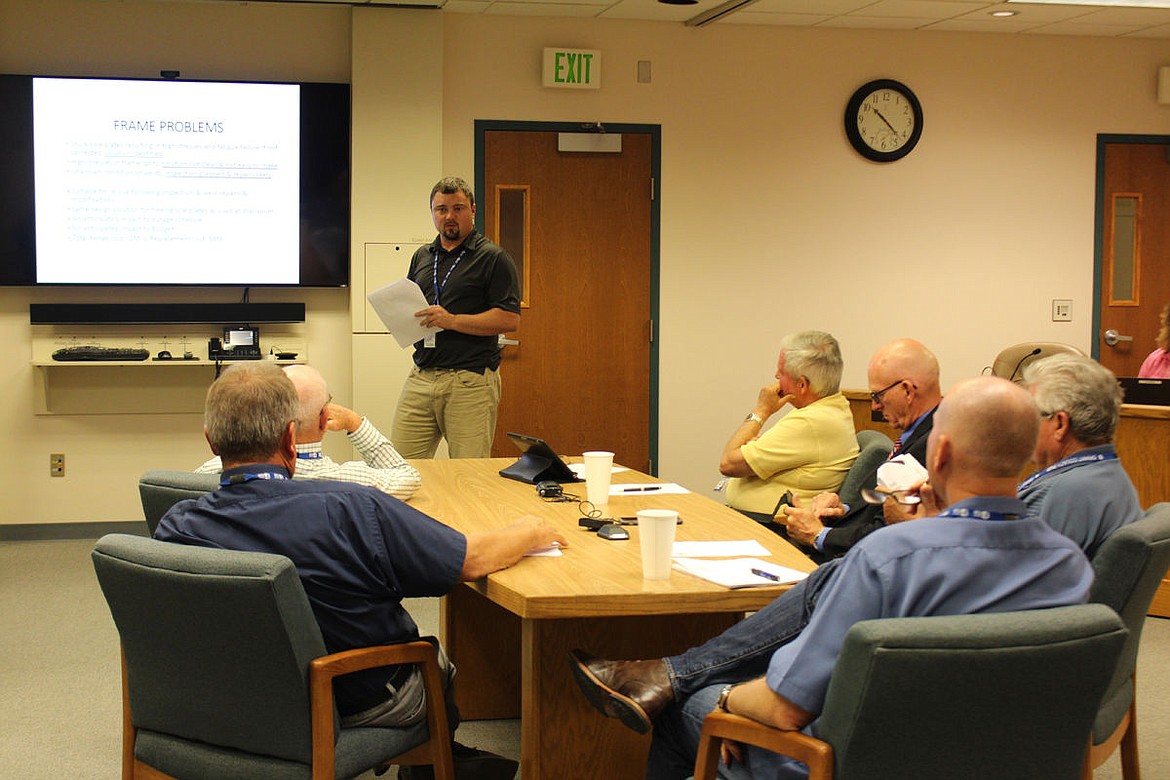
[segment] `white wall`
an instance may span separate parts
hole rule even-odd
[[[845,387],[863,388],[868,355],[892,337],[915,336],[939,353],[945,386],[984,369],[1002,346],[1031,339],[1069,342],[1089,351],[1091,343],[1095,139],[1098,133],[1164,133],[1170,131],[1170,108],[1155,104],[1156,69],[1170,58],[1166,41],[804,29],[715,25],[697,30],[676,25],[450,16],[446,29],[444,162],[449,171],[470,170],[474,118],[661,123],[662,129],[661,475],[704,490],[714,483],[719,451],[774,370],[776,345],[784,332],[812,327],[836,334],[846,357]],[[843,130],[843,108],[855,87],[882,76],[910,85],[923,103],[925,132],[917,149],[901,162],[883,165],[863,161],[848,145]],[[599,92],[543,90],[539,80],[541,47],[551,45],[602,50],[604,84]],[[1074,322],[1050,323],[1051,298],[1073,298]],[[652,61],[653,84],[636,84],[636,61]]]
[[[699,490],[712,484],[719,449],[772,371],[780,334],[813,326],[836,333],[846,354],[846,387],[862,387],[867,355],[890,338],[915,335],[939,352],[946,385],[983,369],[1001,346],[1027,339],[1058,340],[1090,348],[1096,134],[1170,132],[1170,109],[1154,103],[1155,69],[1170,60],[1170,43],[1161,41],[748,27],[720,24],[697,30],[675,24],[441,15],[441,45],[426,26],[434,56],[379,56],[375,47],[398,47],[396,14],[426,13],[322,7],[54,0],[0,0],[0,71],[150,76],[162,68],[180,68],[185,77],[347,80],[351,66],[389,69],[356,84],[362,115],[441,112],[441,172],[472,176],[474,119],[555,120],[653,123],[662,125],[661,472]],[[26,304],[50,293],[0,289],[0,381],[9,391],[0,411],[0,427],[12,436],[0,523],[136,518],[135,475],[149,466],[181,466],[202,456],[196,415],[33,418]],[[845,142],[841,118],[851,90],[878,76],[897,78],[915,89],[925,108],[925,134],[911,157],[885,167],[861,160]],[[367,138],[354,166],[383,183],[363,190],[355,209],[355,240],[408,240],[429,232],[425,210],[408,215],[432,155],[398,177],[403,160]],[[345,398],[351,353],[346,292],[310,296],[310,352]],[[601,49],[606,73],[599,92],[545,90],[540,85],[540,49],[551,45]],[[82,463],[65,480],[48,481],[47,453],[64,450]],[[416,105],[391,104],[379,88],[403,80],[426,88],[407,90]],[[1050,298],[1074,299],[1073,323],[1049,323]],[[635,84],[636,61],[653,62],[653,84]],[[434,68],[442,68],[442,89],[432,89]],[[394,214],[377,228],[377,211]]]

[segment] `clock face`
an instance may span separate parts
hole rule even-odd
[[[846,134],[855,149],[869,159],[880,162],[889,162],[902,158],[912,150],[921,136],[923,120],[920,104],[912,92],[902,84],[891,80],[878,80],[865,85],[855,92],[846,108],[845,119]]]

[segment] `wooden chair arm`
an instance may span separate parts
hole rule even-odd
[[[800,761],[809,766],[809,780],[832,780],[833,766],[833,750],[829,744],[798,731],[782,731],[744,717],[714,710],[704,720],[699,743],[693,780],[714,780],[720,753],[720,740],[727,739],[743,744],[753,745]]]
[[[334,708],[332,682],[335,677],[364,669],[403,664],[421,664],[426,698],[428,730],[435,748],[431,753],[436,780],[453,780],[453,764],[449,747],[448,726],[443,685],[440,675],[436,646],[427,640],[353,649],[320,657],[310,662],[309,674],[313,752],[314,780],[335,780]]]

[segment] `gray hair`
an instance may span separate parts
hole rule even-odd
[[[1082,443],[1092,446],[1112,442],[1118,422],[1123,396],[1122,388],[1112,372],[1091,358],[1081,356],[1058,354],[1035,361],[1024,368],[1023,383],[1033,391],[1036,404],[1043,415],[1063,411],[1067,413],[1072,434]]]
[[[295,386],[276,364],[262,363],[230,365],[211,386],[207,394],[205,409],[205,427],[209,442],[224,462],[233,464],[263,462],[277,452],[289,423],[296,420],[299,404]]]
[[[326,382],[318,370],[310,366],[302,364],[295,364],[283,368],[284,372],[292,382],[296,390],[299,400],[297,419],[299,427],[312,430],[317,427],[321,411],[329,402],[330,398]]]
[[[843,370],[843,361],[837,340],[828,333],[812,330],[790,334],[783,339],[780,352],[784,357],[784,373],[794,379],[805,377],[809,382],[814,393],[819,397],[824,397],[838,392]]]
[[[471,188],[464,179],[457,177],[444,177],[435,184],[431,191],[428,203],[433,203],[434,198],[437,193],[450,194],[461,192],[467,196],[470,206],[475,207],[475,200],[473,192]]]

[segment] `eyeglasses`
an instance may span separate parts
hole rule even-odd
[[[880,488],[870,489],[866,488],[861,490],[861,497],[866,503],[875,504],[882,504],[888,499],[893,499],[896,503],[904,505],[915,505],[921,503],[921,499],[918,494],[913,494],[906,490],[887,490]]]
[[[908,380],[899,379],[878,391],[869,393],[874,404],[878,404],[879,405],[883,403],[883,396],[889,391],[903,382]]]

